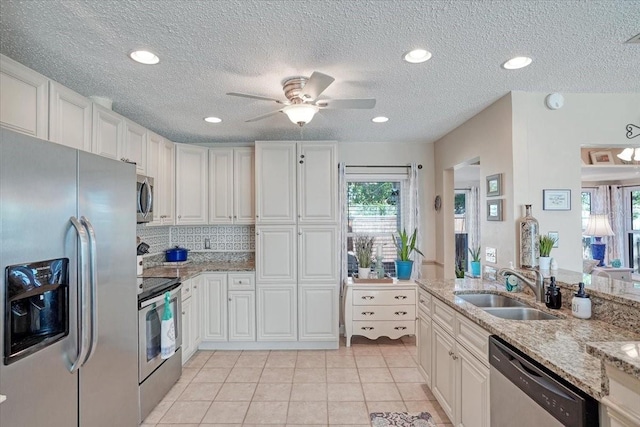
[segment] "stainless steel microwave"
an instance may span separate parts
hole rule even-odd
[[[145,223],[153,220],[154,189],[154,182],[153,178],[141,175],[137,175],[136,203],[137,207],[137,223]]]

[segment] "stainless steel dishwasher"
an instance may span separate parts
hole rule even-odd
[[[491,335],[489,352],[490,358],[490,409],[491,427],[553,427],[557,426],[580,427],[599,426],[598,401],[573,386],[499,338]]]

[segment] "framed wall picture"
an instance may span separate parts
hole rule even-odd
[[[502,199],[495,200],[487,200],[487,221],[502,221],[503,216],[502,213]]]
[[[604,165],[615,164],[613,157],[612,151],[591,151],[589,154],[593,165]]]
[[[549,210],[564,211],[571,210],[571,190],[567,189],[554,190],[550,189],[548,190],[544,189],[543,192],[543,210]]]
[[[502,195],[502,191],[501,174],[494,174],[496,175],[491,175],[486,178],[487,191],[486,195],[487,197],[498,196]]]

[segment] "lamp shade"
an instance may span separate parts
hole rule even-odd
[[[609,222],[608,215],[604,214],[591,214],[584,234],[588,236],[598,237],[613,236],[614,234]]]
[[[282,111],[287,115],[290,121],[301,126],[310,122],[313,118],[315,114],[319,111],[319,107],[309,104],[294,104],[284,107]]]

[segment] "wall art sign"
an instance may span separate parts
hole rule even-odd
[[[486,177],[486,182],[487,190],[486,197],[498,196],[502,195],[501,174],[491,175]]]
[[[543,192],[543,210],[571,210],[571,190],[567,189],[551,190],[552,189],[546,190],[546,188]]]
[[[631,139],[636,137],[640,135],[640,126],[639,126],[632,124],[628,124],[626,127],[627,132],[626,135],[628,139]]]
[[[487,200],[487,221],[502,221],[502,199],[495,200]]]

